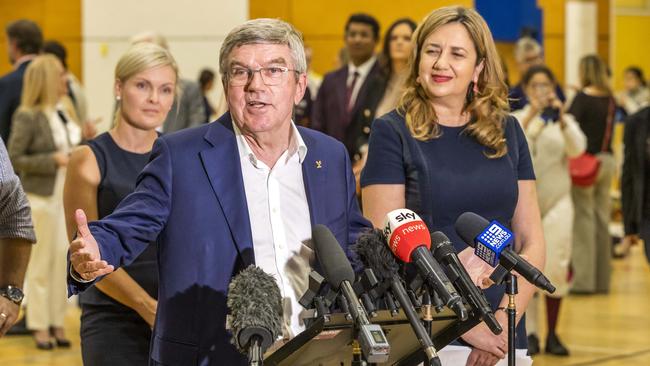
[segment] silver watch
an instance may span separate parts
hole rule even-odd
[[[19,288],[15,286],[11,285],[6,285],[8,286],[1,287],[0,290],[0,296],[2,296],[8,299],[18,305],[20,305],[24,297],[24,295],[23,291]]]

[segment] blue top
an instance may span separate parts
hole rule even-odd
[[[102,219],[112,213],[125,196],[134,191],[138,176],[148,162],[150,153],[139,154],[124,150],[117,145],[110,134],[106,132],[87,142],[95,156],[100,173],[100,182],[97,189],[97,198],[98,218]],[[157,298],[158,283],[156,251],[156,245],[152,242],[134,262],[122,268],[152,297]],[[93,286],[80,295],[80,304],[107,305],[112,305],[124,311],[133,311],[108,296]]]
[[[492,160],[485,155],[489,150],[464,131],[464,127],[451,127],[441,126],[441,136],[427,141],[418,141],[411,136],[403,118],[394,110],[373,122],[369,145],[368,159],[361,176],[361,187],[377,184],[406,184],[406,207],[418,213],[432,232],[441,231],[449,237],[458,252],[468,247],[453,229],[456,220],[463,212],[472,211],[490,220],[497,220],[506,226],[510,225],[518,199],[518,180],[535,180],[532,162],[524,133],[515,118],[510,116],[503,122],[508,149],[507,155]],[[484,292],[493,307],[497,307],[505,291],[505,286],[494,286]],[[526,337],[523,320],[519,323],[517,348],[526,348]]]

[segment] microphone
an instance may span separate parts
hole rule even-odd
[[[447,273],[451,274],[452,280],[458,289],[465,295],[465,299],[480,313],[482,319],[494,334],[500,334],[503,330],[501,326],[495,317],[490,305],[481,290],[474,284],[465,268],[460,261],[448,237],[439,230],[431,234],[431,240],[432,244],[431,249],[433,256],[442,264],[446,266]]]
[[[431,239],[429,231],[425,224],[415,212],[407,209],[399,209],[389,212],[386,217],[384,233],[387,239],[387,244],[395,256],[407,263],[414,262],[420,274],[433,288],[445,305],[454,311],[463,321],[467,319],[468,315],[460,297],[438,262],[433,257],[430,251]]]
[[[425,353],[430,365],[441,365],[437,352],[430,337],[419,318],[414,306],[410,300],[398,273],[399,267],[393,255],[384,243],[387,242],[382,230],[376,229],[364,234],[358,238],[355,248],[365,266],[371,268],[375,274],[385,281],[389,281],[391,291],[395,295],[410,323],[413,330]]]
[[[555,290],[555,288],[539,269],[533,266],[514,251],[509,248],[514,239],[514,234],[510,232],[507,228],[496,221],[489,222],[481,216],[470,212],[464,212],[457,220],[455,224],[455,230],[464,241],[470,246],[475,248],[475,254],[493,267],[499,264],[507,271],[515,270],[529,282],[539,288],[547,291],[552,294]],[[493,279],[495,283],[499,283],[505,273],[495,271],[496,275]]]
[[[358,340],[367,362],[374,363],[383,363],[388,361],[389,357],[390,347],[383,331],[380,326],[369,322],[367,313],[361,304],[352,287],[355,277],[353,269],[342,248],[330,230],[325,225],[315,225],[312,230],[312,239],[318,261],[324,273],[325,278],[335,291],[340,290],[347,301],[349,306],[349,311],[358,330]]]
[[[241,354],[248,355],[249,366],[262,366],[264,353],[282,333],[281,327],[283,316],[281,293],[273,277],[264,272],[261,268],[251,265],[234,277],[229,285],[227,300],[227,305],[230,310],[230,326],[233,336],[232,342]]]

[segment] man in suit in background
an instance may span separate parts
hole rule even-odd
[[[11,129],[11,123],[12,117],[20,102],[24,72],[31,60],[39,53],[43,43],[42,33],[37,24],[29,20],[22,19],[10,23],[6,28],[6,37],[10,62],[13,66],[13,70],[0,79],[0,136],[6,145],[8,141]]]
[[[312,128],[319,130],[343,142],[353,160],[359,159],[358,150],[367,140],[370,122],[374,119],[374,113],[385,88],[385,82],[374,51],[379,39],[379,24],[375,18],[366,14],[352,14],[345,25],[345,42],[349,57],[349,63],[339,69],[325,75],[317,96],[312,113]]]
[[[83,211],[77,210],[78,237],[70,245],[69,293],[77,293],[117,267],[131,262],[152,240],[157,240],[159,264],[158,308],[150,355],[152,365],[246,365],[246,359],[237,353],[225,328],[227,288],[232,276],[253,263],[276,278],[283,297],[285,321],[283,330],[286,338],[292,338],[305,329],[298,316],[302,310],[298,300],[306,289],[306,282],[314,258],[311,246],[311,227],[322,223],[330,229],[345,250],[369,224],[360,213],[355,194],[355,184],[347,152],[341,143],[319,132],[296,126],[291,119],[294,106],[303,98],[307,83],[305,55],[301,37],[290,24],[275,19],[254,19],[234,28],[225,39],[220,52],[220,68],[229,111],[214,123],[160,137],[155,143],[149,163],[140,175],[135,191],[124,199],[114,213],[100,220],[87,224]]]

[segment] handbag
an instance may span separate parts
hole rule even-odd
[[[587,152],[585,152],[578,157],[569,159],[569,171],[573,184],[580,187],[588,187],[593,185],[597,179],[600,165],[600,162],[596,156]],[[607,123],[601,149],[601,152],[606,151],[612,130],[614,114],[614,103],[613,99],[610,99],[609,108],[607,118]]]

